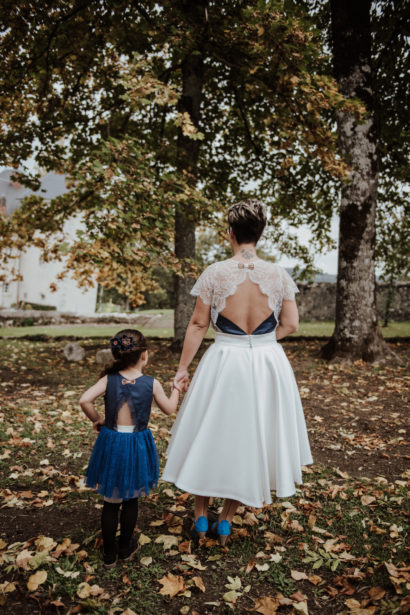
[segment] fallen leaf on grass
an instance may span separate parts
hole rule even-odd
[[[227,577],[229,582],[225,586],[227,589],[236,590],[240,589],[242,586],[241,579],[238,577],[233,578],[229,576]]]
[[[47,572],[44,570],[39,570],[34,574],[30,576],[28,581],[27,583],[27,587],[29,591],[36,591],[39,586],[40,585],[46,581],[47,577]]]
[[[298,590],[299,591],[295,592],[291,595],[290,596],[291,599],[297,602],[301,602],[306,600],[306,596],[301,592]]]
[[[76,578],[80,575],[80,571],[65,571],[58,566],[57,565],[56,570],[60,575],[61,575],[67,578]]]
[[[373,615],[375,612],[377,608],[378,607],[374,606],[366,608],[362,608],[361,604],[356,600],[354,599],[349,599],[347,600],[346,600],[345,604],[349,609],[351,615]]]
[[[201,577],[200,576],[196,576],[192,578],[193,583],[194,581],[195,586],[199,588],[202,592],[205,592],[206,590],[204,583]]]
[[[142,546],[151,542],[151,538],[141,533],[138,539],[139,544]]]
[[[199,570],[204,570],[208,567],[202,565],[195,555],[191,554],[183,554],[181,557],[182,561],[192,568]]]
[[[318,575],[312,575],[308,576],[308,581],[313,584],[316,585],[317,585],[323,581],[322,577],[321,577]]]
[[[35,540],[35,544],[40,551],[46,551],[48,552],[52,550],[57,544],[56,540],[55,542],[51,537],[41,536],[40,536]]]
[[[302,615],[309,615],[308,612],[308,610],[307,601],[301,601],[303,602],[299,602],[293,603],[293,607],[298,613],[302,613]]]
[[[280,604],[279,601],[271,597],[267,596],[256,600],[254,603],[254,607],[253,611],[260,613],[263,615],[275,615]]]
[[[15,583],[6,581],[7,582],[1,583],[0,584],[0,594],[3,594],[12,592],[16,590],[16,586]]]
[[[273,563],[278,563],[282,560],[282,556],[278,553],[275,553],[270,555],[270,561],[275,562]]]
[[[152,557],[148,556],[147,557],[143,557],[140,559],[140,563],[145,566],[147,567],[153,562]]]
[[[223,600],[228,603],[235,604],[238,598],[242,595],[241,593],[236,591],[237,590],[230,590],[223,595]]]
[[[242,521],[244,525],[246,525],[253,526],[258,524],[259,522],[254,513],[247,511]]]
[[[94,596],[98,595],[104,592],[103,588],[102,588],[95,584],[91,586],[86,582],[83,582],[78,585],[77,592],[76,592],[78,596],[82,599],[84,599],[90,597],[91,595]]]
[[[25,569],[23,570],[28,570],[29,568],[29,563],[30,561],[33,557],[33,552],[26,549],[23,549],[17,556],[15,562],[15,564],[19,567]]]
[[[181,553],[191,553],[191,541],[184,541],[179,544],[178,549]]]
[[[269,568],[269,564],[267,563],[263,563],[265,564],[255,564],[255,567],[258,571],[263,572],[267,571]]]
[[[250,573],[253,569],[255,565],[255,559],[251,559],[248,563],[246,568],[245,573],[246,574]]]
[[[305,572],[303,572],[295,570],[291,570],[291,577],[295,580],[297,581],[309,579]]]
[[[365,506],[366,506],[374,502],[377,499],[373,496],[368,495],[364,495],[362,496],[361,497],[361,503]]]
[[[120,613],[120,615],[137,615],[132,609],[128,608],[126,610]]]
[[[380,587],[372,587],[369,591],[369,597],[370,597],[372,601],[376,601],[382,599],[386,593],[386,592],[387,591]]]
[[[171,547],[179,545],[178,544],[178,539],[176,536],[168,535],[161,535],[156,538],[155,543],[164,545],[164,550],[171,549]]]
[[[170,573],[168,575],[161,578],[158,582],[163,585],[159,593],[163,595],[167,595],[171,598],[181,592],[186,591],[186,586],[183,577],[174,575]]]

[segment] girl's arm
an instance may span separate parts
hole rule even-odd
[[[196,354],[203,339],[209,327],[210,321],[210,305],[205,304],[198,295],[196,302],[196,306],[186,331],[183,348],[180,359],[178,370],[174,382],[178,387],[182,382],[186,391],[187,390],[188,380],[188,368]]]
[[[279,323],[275,331],[277,340],[281,339],[290,334],[294,332],[298,329],[299,321],[298,311],[297,306],[295,300],[283,300],[282,307],[279,318]]]
[[[174,386],[169,399],[166,395],[161,384],[155,379],[153,387],[153,395],[156,403],[161,410],[168,415],[169,415],[175,412],[177,408],[180,390]]]
[[[98,430],[97,425],[104,425],[104,420],[97,411],[94,406],[94,402],[96,398],[104,394],[106,390],[107,384],[107,375],[100,379],[100,380],[86,391],[83,394],[80,399],[80,404],[81,408],[86,415],[93,423],[93,426],[97,432]]]

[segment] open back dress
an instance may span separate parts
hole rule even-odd
[[[272,502],[271,491],[275,489],[277,497],[289,497],[295,493],[295,483],[302,483],[301,467],[313,462],[300,397],[292,369],[282,347],[276,340],[275,329],[280,320],[282,301],[294,299],[297,288],[286,270],[275,264],[259,259],[246,264],[232,258],[210,265],[201,275],[190,292],[211,307],[211,321],[215,331],[215,341],[204,354],[193,377],[174,424],[167,452],[168,457],[162,478],[183,490],[197,495],[230,498],[254,507],[261,507]],[[249,283],[255,284],[255,304],[266,317],[253,319],[257,324],[249,334],[229,317],[230,312],[240,313],[241,290]]]

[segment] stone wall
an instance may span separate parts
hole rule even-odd
[[[299,283],[298,285],[300,292],[297,298],[300,320],[317,321],[333,320],[335,316],[336,288],[336,284],[325,282],[318,282],[307,284]],[[405,282],[401,283],[397,283],[396,286],[389,319],[393,321],[406,321],[410,320],[410,282]],[[387,284],[378,284],[377,291],[377,302],[380,318],[383,318],[387,295]]]

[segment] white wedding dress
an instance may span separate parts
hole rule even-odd
[[[293,372],[281,345],[277,343],[274,329],[280,320],[282,300],[293,300],[297,288],[287,272],[278,265],[260,259],[246,265],[233,258],[209,266],[198,279],[191,292],[211,307],[211,320],[215,330],[215,341],[204,354],[193,377],[172,429],[172,435],[167,451],[168,457],[162,479],[173,483],[180,489],[197,495],[230,498],[256,508],[272,502],[271,491],[275,489],[277,497],[289,497],[295,493],[295,483],[302,483],[301,466],[312,463],[309,442],[300,398]],[[234,295],[247,276],[266,295],[272,314],[249,335],[221,314],[225,307],[227,298]]]

